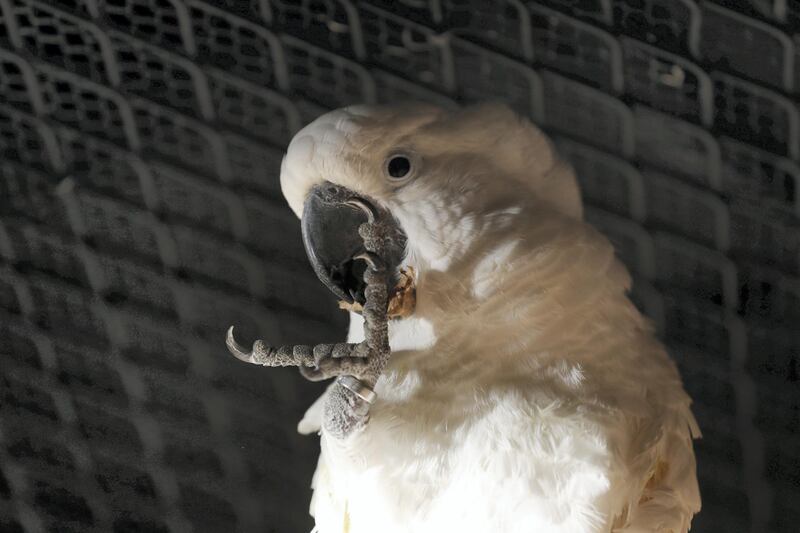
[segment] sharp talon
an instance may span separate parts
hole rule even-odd
[[[360,198],[354,197],[344,203],[360,209],[367,215],[369,223],[374,223],[376,219],[377,215],[373,207],[366,202]]]
[[[232,326],[227,330],[226,341],[226,345],[230,353],[238,359],[245,362],[252,363],[252,351],[248,351],[237,342],[234,337],[234,326]]]
[[[375,254],[371,252],[365,252],[358,255],[354,256],[354,259],[361,259],[367,262],[372,270],[379,272],[384,270],[385,266],[381,258]]]

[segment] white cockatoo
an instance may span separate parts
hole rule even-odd
[[[403,238],[392,241],[397,257],[383,265],[393,272],[413,272],[416,295],[414,311],[387,323],[391,357],[372,388],[365,385],[356,396],[372,402],[363,420],[350,428],[326,424],[325,396],[311,407],[298,427],[302,433],[320,432],[321,453],[314,479],[311,509],[318,533],[469,532],[686,532],[700,504],[692,439],[700,435],[678,372],[648,323],[626,296],[631,280],[608,240],[582,220],[582,206],[574,174],[541,131],[503,106],[494,104],[449,111],[426,105],[354,106],[327,113],[298,132],[289,146],[281,170],[281,187],[290,206],[303,220],[307,250],[320,277],[341,299],[363,303],[365,287],[352,261],[359,222],[349,223],[346,215],[320,215],[316,195],[321,187],[357,200],[347,203],[352,214],[368,208],[389,218]],[[364,318],[352,310],[348,342],[355,344],[365,339]],[[357,380],[346,388],[359,392]]]

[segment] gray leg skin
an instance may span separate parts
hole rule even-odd
[[[390,238],[386,228],[377,221],[372,221],[361,226],[358,231],[364,242],[367,253],[361,258],[369,264],[363,277],[367,285],[365,292],[366,300],[363,311],[365,340],[357,344],[348,343],[270,347],[260,340],[255,342],[251,351],[246,351],[234,339],[232,326],[229,330],[226,343],[230,352],[241,361],[266,366],[298,366],[302,375],[310,380],[316,381],[342,376],[328,392],[323,408],[323,429],[335,438],[344,438],[364,428],[368,421],[369,406],[374,396],[372,390],[389,360],[390,352],[388,337],[388,296],[391,273],[387,272],[381,259],[381,253]]]
[[[366,289],[366,302],[363,312],[365,320],[365,339],[358,345],[367,353],[360,373],[350,373],[370,389],[374,389],[376,382],[388,362],[390,354],[388,335],[387,309],[388,305],[388,290],[387,286],[388,276],[385,272],[374,269],[371,265],[365,273]],[[323,427],[328,434],[338,438],[344,438],[363,428],[368,421],[369,403],[338,381],[339,386],[332,388],[327,397],[323,409]],[[370,242],[365,239],[365,244]]]

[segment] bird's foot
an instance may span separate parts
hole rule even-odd
[[[369,406],[375,398],[374,386],[387,363],[390,355],[388,336],[388,285],[392,277],[381,257],[381,253],[390,238],[388,233],[374,217],[369,217],[369,221],[359,228],[359,233],[364,241],[366,252],[358,257],[368,263],[363,277],[366,285],[363,310],[365,339],[359,343],[347,343],[270,347],[260,340],[256,341],[249,352],[235,341],[232,327],[228,330],[227,344],[229,351],[241,361],[268,366],[298,366],[302,375],[307,379],[316,381],[337,377],[336,386],[330,388],[325,401],[323,415],[323,426],[328,433],[338,438],[343,438],[364,427],[368,420]]]

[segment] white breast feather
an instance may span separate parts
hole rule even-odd
[[[392,363],[376,388],[380,399],[373,407],[367,430],[341,443],[322,435],[322,451],[315,479],[312,509],[319,533],[414,532],[605,532],[686,531],[700,504],[691,439],[699,433],[676,369],[642,317],[625,296],[630,280],[606,239],[576,220],[528,223],[525,213],[508,213],[514,220],[492,239],[493,247],[471,262],[450,265],[448,273],[429,271],[419,280],[416,316],[391,325]],[[306,431],[320,428],[316,406],[301,424]],[[358,316],[354,315],[349,341],[360,341],[363,335]]]

